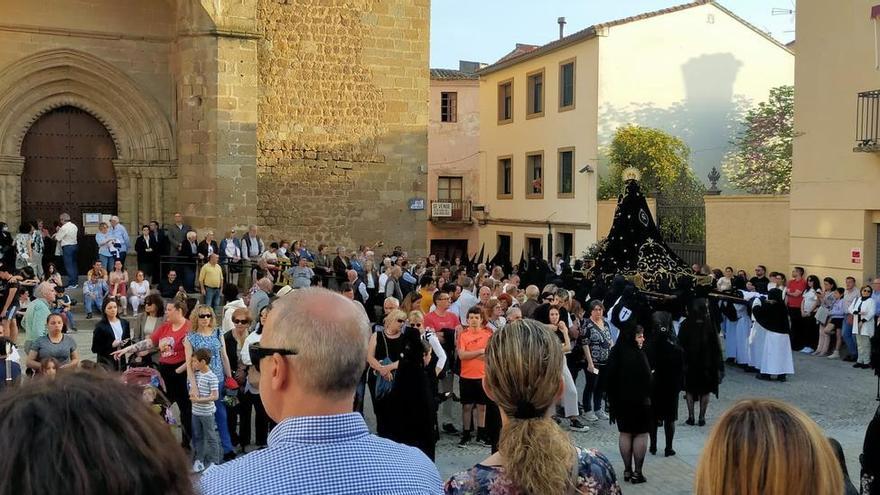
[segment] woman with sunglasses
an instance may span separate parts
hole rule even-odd
[[[233,310],[230,319],[233,324],[233,329],[224,333],[224,339],[226,355],[234,379],[239,386],[239,395],[243,394],[243,388],[246,384],[247,375],[245,366],[240,361],[240,356],[251,325],[250,311],[245,307],[238,307]],[[233,406],[227,406],[227,426],[233,446],[242,447],[237,427],[240,407],[240,401]]]
[[[165,306],[164,302],[159,294],[149,294],[144,298],[143,305],[143,310],[131,323],[131,332],[132,340],[137,342],[149,338],[152,333],[161,325],[164,317]],[[157,366],[159,361],[155,348],[137,353],[129,362],[129,366]]]
[[[190,390],[197,390],[198,386],[195,379],[195,371],[192,365],[192,357],[195,350],[204,348],[211,352],[211,360],[209,364],[211,370],[218,378],[219,383],[218,398],[215,402],[215,422],[217,426],[224,454],[223,461],[235,458],[235,453],[229,432],[227,421],[227,413],[224,399],[225,381],[232,377],[231,367],[226,350],[226,346],[219,327],[220,322],[216,318],[212,307],[204,304],[199,304],[194,309],[190,316],[192,331],[188,333],[184,345],[186,358],[185,367],[187,378],[190,384]]]
[[[425,331],[422,311],[415,310],[410,312],[398,339],[401,345],[397,369],[394,373],[394,394],[398,404],[393,406],[391,423],[393,431],[388,438],[398,442],[418,448],[433,461],[435,454],[435,444],[439,437],[437,421],[435,398],[437,391],[437,375],[445,364],[445,354],[436,336],[432,331]],[[430,359],[426,362],[426,343],[430,349],[427,353]],[[436,360],[431,354],[437,354]]]
[[[192,406],[187,388],[187,377],[184,373],[187,367],[187,357],[184,347],[184,342],[192,324],[186,317],[187,306],[185,302],[175,300],[166,304],[165,311],[166,318],[164,323],[157,328],[146,339],[113,352],[112,356],[117,360],[136,352],[138,353],[156,348],[159,350],[159,370],[167,389],[166,395],[171,403],[177,403],[180,411],[180,420],[183,430],[181,446],[186,449],[190,449],[190,442],[192,431]]]
[[[274,422],[270,420],[261,401],[260,394],[259,352],[255,351],[259,346],[262,335],[262,330],[271,306],[266,306],[260,310],[259,319],[253,330],[244,341],[240,355],[240,365],[244,366],[246,376],[244,389],[239,394],[239,413],[240,417],[239,438],[242,449],[249,445],[251,440],[251,422],[252,414],[254,415],[255,437],[255,444],[258,449],[266,446],[268,433],[274,426]],[[241,325],[234,320],[236,327]],[[236,317],[240,322],[242,318]]]
[[[872,297],[873,293],[873,289],[868,285],[861,287],[860,296],[853,301],[849,309],[849,313],[853,315],[853,334],[856,338],[858,353],[858,358],[853,368],[870,369],[871,346],[870,342],[875,332],[875,303]]]
[[[377,424],[377,435],[385,438],[394,439],[397,430],[395,422],[399,419],[399,415],[403,412],[406,399],[400,396],[395,375],[400,365],[400,357],[403,352],[404,342],[402,338],[406,315],[404,311],[394,309],[385,316],[383,331],[372,333],[368,346],[367,360],[371,371],[368,375],[368,383],[372,398]],[[393,383],[391,390],[380,397],[381,392],[377,392],[376,386],[379,377]]]

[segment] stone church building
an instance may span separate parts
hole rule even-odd
[[[164,224],[179,210],[196,229],[213,228],[219,239],[229,227],[259,224],[266,239],[298,239],[350,246],[384,240],[415,252],[424,252],[425,211],[410,210],[410,199],[426,197],[429,0],[39,0],[3,0],[0,4],[0,219],[16,229],[20,220],[54,220],[64,210],[79,224],[85,213],[118,214],[131,233],[153,218]]]

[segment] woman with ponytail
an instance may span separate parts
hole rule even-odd
[[[492,336],[485,351],[485,376],[483,382],[487,395],[498,404],[502,425],[498,451],[469,470],[456,474],[446,483],[445,493],[452,495],[502,495],[589,494],[606,495],[620,492],[613,467],[607,458],[594,450],[579,449],[573,446],[569,437],[552,419],[553,410],[562,393],[563,351],[550,328],[534,320],[518,320],[507,325]]]

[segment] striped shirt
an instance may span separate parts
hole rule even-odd
[[[202,495],[236,494],[265,495],[279,494],[390,495],[442,494],[441,481],[436,467],[420,450],[371,435],[362,417],[356,413],[334,415],[287,418],[278,424],[269,435],[267,448],[256,451],[205,471],[199,481]]]
[[[205,372],[195,371],[195,377],[198,389],[198,397],[202,398],[210,396],[212,392],[219,392],[219,386],[218,377],[211,371],[209,370]],[[205,403],[192,403],[192,414],[196,416],[214,416],[216,409],[214,401]]]

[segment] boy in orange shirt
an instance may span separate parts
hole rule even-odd
[[[460,399],[463,411],[463,430],[459,446],[463,447],[471,441],[472,412],[476,405],[476,412],[477,440],[488,445],[492,443],[486,438],[485,431],[486,405],[490,402],[482,386],[482,379],[485,374],[484,352],[493,333],[485,326],[486,322],[480,307],[476,306],[469,309],[467,313],[468,326],[458,337],[457,352],[461,362],[460,371]]]

